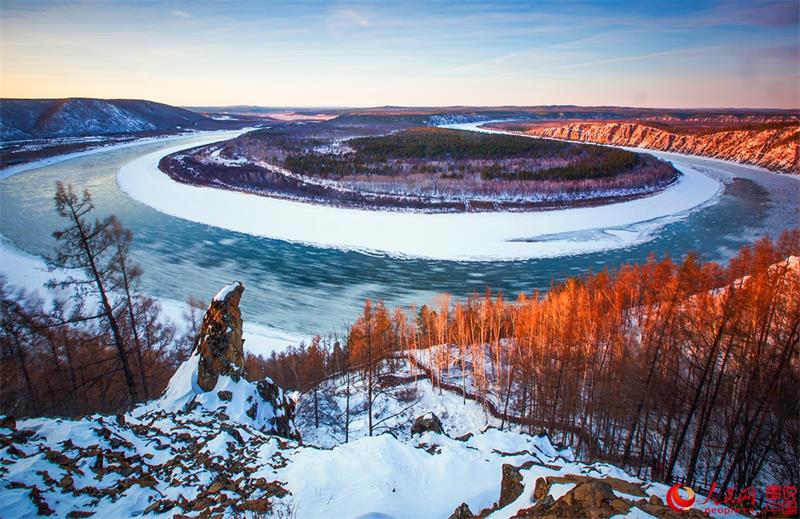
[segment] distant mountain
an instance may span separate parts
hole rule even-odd
[[[64,99],[0,99],[0,139],[7,141],[38,138],[66,137],[159,131],[170,131],[182,128],[190,128],[209,121],[205,116],[188,110],[152,101],[123,99],[111,100],[84,98],[68,98]]]

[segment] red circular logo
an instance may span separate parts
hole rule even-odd
[[[695,493],[689,486],[682,486],[679,484],[674,484],[669,490],[666,495],[666,501],[668,505],[673,511],[680,512],[685,512],[692,508],[695,501]],[[684,489],[689,497],[686,498],[682,497],[679,492],[680,489]]]

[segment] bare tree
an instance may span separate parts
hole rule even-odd
[[[55,257],[50,260],[52,267],[83,270],[87,279],[70,277],[62,281],[51,281],[50,286],[75,287],[78,294],[93,293],[99,300],[99,312],[97,317],[102,317],[108,324],[125,379],[129,394],[131,407],[137,400],[137,391],[133,373],[128,360],[125,344],[110,296],[111,283],[110,276],[114,269],[113,235],[110,231],[117,220],[112,216],[103,220],[87,221],[88,216],[94,208],[91,195],[87,189],[80,198],[71,186],[58,182],[54,199],[58,214],[68,220],[67,227],[52,234],[58,243]]]

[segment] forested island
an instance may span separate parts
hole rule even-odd
[[[438,212],[546,209],[606,203],[649,195],[664,189],[679,177],[679,172],[670,164],[649,155],[600,146],[508,135],[423,126],[411,117],[343,116],[323,123],[287,125],[253,131],[231,140],[169,155],[160,161],[160,168],[175,180],[184,183],[228,189],[279,198],[347,207]]]

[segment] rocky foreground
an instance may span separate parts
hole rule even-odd
[[[762,167],[775,171],[800,174],[800,125],[783,125],[774,128],[734,129],[696,134],[683,132],[678,133],[639,122],[590,122],[574,121],[572,122],[533,126],[526,130],[526,134],[563,140],[579,141],[630,147],[636,147],[716,158]]]
[[[191,357],[179,367],[162,396],[121,416],[85,416],[79,419],[42,418],[18,421],[4,416],[0,425],[0,509],[5,519],[38,515],[75,518],[84,517],[444,517],[459,519],[478,517],[705,517],[701,510],[677,514],[664,505],[667,485],[642,481],[609,464],[577,462],[570,448],[555,447],[546,435],[530,435],[488,427],[453,438],[437,416],[426,412],[400,433],[365,437],[327,449],[304,445],[294,421],[295,402],[270,380],[247,381],[243,360],[242,320],[238,304],[245,288],[237,282],[223,289],[211,302]],[[451,406],[449,420],[457,420],[472,407]]]

